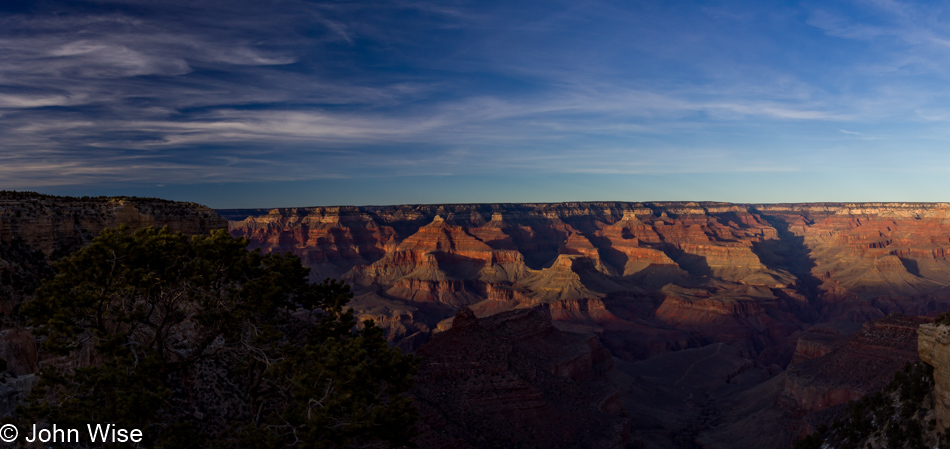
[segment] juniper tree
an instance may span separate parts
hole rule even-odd
[[[358,327],[352,312],[344,308],[353,295],[342,282],[307,283],[308,271],[296,256],[246,251],[247,240],[231,238],[224,230],[192,237],[162,229],[147,228],[133,232],[122,228],[103,232],[87,246],[56,263],[58,275],[43,284],[22,310],[46,351],[61,356],[41,371],[41,379],[17,414],[21,424],[37,422],[82,428],[88,423],[114,423],[121,427],[143,429],[143,448],[267,447],[331,448],[356,446],[393,447],[409,444],[417,414],[407,394],[415,367],[413,358],[387,346],[381,330],[368,321]],[[74,447],[95,447],[85,442]]]

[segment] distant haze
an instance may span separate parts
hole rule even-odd
[[[75,2],[3,1],[0,13],[0,189],[74,195],[139,195],[200,202],[216,208],[424,203],[693,200],[746,202],[865,201],[950,201],[950,15],[945,4],[900,1],[804,2],[711,1],[403,1],[313,2],[95,0]]]

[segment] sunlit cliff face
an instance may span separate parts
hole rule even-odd
[[[785,347],[776,357],[788,363],[794,344],[786,340],[806,323],[843,320],[861,322],[891,313],[922,314],[948,307],[943,295],[949,291],[950,207],[942,204],[877,203],[780,205],[737,205],[722,203],[565,203],[533,204],[311,208],[274,210],[231,222],[231,234],[250,238],[253,246],[269,251],[293,251],[311,267],[313,279],[341,276],[354,284],[358,294],[353,308],[367,316],[392,324],[390,338],[394,341],[435,330],[463,304],[483,315],[543,303],[551,304],[555,319],[584,329],[622,335],[613,349],[618,356],[637,359],[668,350],[724,340],[755,353],[776,345]]]

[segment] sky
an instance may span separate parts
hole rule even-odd
[[[442,203],[688,200],[742,202],[898,201],[950,202],[950,3],[881,0],[805,1],[608,1],[558,0],[226,1],[178,0],[24,1],[0,1],[0,189],[68,195],[136,195],[200,202],[216,208]]]

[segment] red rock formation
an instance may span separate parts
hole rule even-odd
[[[835,345],[847,337],[838,330],[827,328],[811,328],[801,337],[798,340],[791,363],[798,363],[823,356],[829,353],[834,349]]]
[[[599,298],[592,298],[590,299],[566,300],[553,303],[550,307],[550,311],[553,319],[559,321],[572,322],[577,323],[589,320],[590,322],[608,326],[612,324],[619,324],[624,321],[612,313],[607,307],[603,300]]]
[[[919,359],[917,349],[917,329],[920,324],[930,322],[930,318],[892,315],[887,317],[864,324],[859,331],[837,344],[827,354],[791,365],[784,373],[784,383],[779,402],[782,407],[807,420],[806,415],[854,400],[879,389],[892,379],[894,372],[901,368],[907,363],[916,363]],[[810,430],[803,428],[803,432]]]
[[[645,294],[671,284],[716,291],[717,299],[740,309],[761,303],[755,314],[785,317],[800,301],[787,294],[777,295],[769,289],[785,289],[796,282],[789,273],[766,266],[758,257],[754,245],[777,236],[776,229],[738,205],[688,203],[640,204],[608,203],[568,203],[564,204],[507,205],[404,206],[388,208],[320,208],[275,210],[232,223],[232,234],[251,237],[254,245],[273,251],[292,251],[306,256],[304,260],[316,273],[338,273],[357,286],[358,293],[370,293],[415,304],[442,304],[446,319],[454,309],[466,304],[482,315],[543,303],[595,300],[616,293]],[[660,301],[642,309],[639,318],[613,320],[607,331],[632,335],[675,336],[669,343],[640,342],[651,348],[675,347],[700,341],[683,333],[696,331],[696,319],[688,318],[710,306],[686,300],[672,308],[673,300],[659,311]],[[766,333],[758,339],[771,343],[777,337],[753,319],[736,321],[737,334]],[[565,326],[572,324],[595,330],[604,329],[601,316],[590,317],[573,314],[558,321]],[[717,278],[716,287],[696,285],[696,278]],[[425,324],[435,330],[449,327],[436,321]],[[653,349],[625,351],[624,354],[651,354]],[[703,338],[724,342],[713,333],[701,333]],[[613,307],[624,314],[625,305]],[[381,253],[376,259],[362,256]],[[389,334],[405,335],[404,329]],[[684,312],[693,306],[698,312]]]
[[[943,204],[878,203],[874,204],[738,205],[719,203],[565,203],[557,204],[499,204],[316,208],[229,212],[232,235],[247,237],[264,251],[293,251],[312,269],[312,278],[343,277],[353,283],[358,297],[351,304],[361,319],[374,319],[388,331],[391,341],[414,351],[434,333],[464,332],[451,324],[458,307],[469,306],[479,318],[473,329],[499,316],[514,316],[535,305],[548,304],[557,329],[590,332],[617,357],[638,361],[664,352],[728,342],[746,362],[770,373],[794,360],[784,384],[783,403],[800,414],[855,396],[878,378],[856,378],[854,386],[834,375],[849,363],[890,366],[870,356],[889,346],[856,336],[835,346],[835,337],[818,331],[900,312],[920,315],[950,308],[950,206]],[[145,199],[70,199],[0,192],[0,298],[10,291],[26,291],[48,267],[48,261],[89,240],[103,228],[124,222],[136,226],[167,224],[187,232],[203,232],[222,224],[213,212],[199,206]],[[526,416],[551,416],[549,397],[517,382],[508,384],[515,393],[482,406],[477,398],[466,399],[473,410],[526,408]],[[576,377],[591,363],[582,356],[544,366],[546,375]],[[10,343],[28,340],[17,333],[4,350],[19,371],[32,369],[28,350]],[[440,435],[464,435],[444,430],[457,425],[443,410],[431,408],[423,412]],[[445,447],[481,442],[451,437]],[[562,334],[546,330],[543,336],[521,335],[528,340],[543,339]],[[875,323],[872,334],[888,327]],[[490,334],[505,328],[492,325]]]
[[[617,392],[608,386],[602,375],[612,367],[612,358],[594,336],[561,332],[552,326],[550,316],[545,309],[525,309],[502,313],[479,320],[470,309],[462,309],[455,318],[451,329],[436,336],[418,351],[421,361],[413,392],[422,414],[421,434],[417,439],[420,448],[449,447],[545,447],[600,448],[623,447],[626,437],[626,420],[618,416],[622,411]]]
[[[947,256],[950,245],[950,206],[945,204],[893,203],[865,203],[861,204],[820,204],[755,206],[761,213],[781,219],[789,232],[803,239],[803,244],[809,248],[814,265],[810,272],[820,283],[826,299],[833,302],[857,300],[883,296],[917,298],[927,295],[946,296],[950,282],[950,260]],[[897,301],[883,310],[915,314],[933,312],[933,305],[923,301]]]
[[[275,209],[264,215],[245,220],[240,223],[240,231],[231,234],[251,239],[251,248],[260,248],[265,251],[291,252],[299,256],[304,263],[311,267],[311,279],[320,280],[326,277],[338,278],[354,265],[367,264],[377,261],[396,246],[395,231],[391,227],[377,224],[372,216],[352,207],[324,208]]]
[[[495,249],[469,234],[461,227],[447,223],[440,216],[436,216],[432,223],[423,227],[399,244],[393,251],[371,265],[354,267],[344,278],[360,286],[384,286],[388,295],[419,302],[438,302],[451,305],[456,307],[477,302],[484,298],[478,293],[487,284],[515,282],[528,273],[519,252],[512,250]]]
[[[619,222],[604,227],[597,234],[610,245],[603,250],[608,256],[608,261],[618,268],[622,276],[631,276],[639,274],[638,278],[649,277],[655,278],[660,277],[659,281],[664,284],[685,278],[686,274],[665,252],[651,247],[660,244],[662,240],[652,227],[639,220],[633,211],[626,211]],[[657,276],[663,272],[667,276]]]
[[[922,361],[933,367],[934,389],[934,413],[939,429],[946,429],[950,424],[950,328],[946,324],[924,323],[918,329],[918,353]]]
[[[642,291],[633,285],[625,286],[605,275],[598,269],[595,261],[583,256],[561,254],[551,266],[530,275],[516,283],[515,287],[527,291],[526,296],[532,297],[534,301],[548,303],[563,300],[604,297],[606,293],[618,291]]]
[[[37,287],[42,278],[52,275],[50,263],[88,243],[104,229],[117,227],[124,223],[133,229],[147,226],[168,227],[172,230],[193,234],[204,234],[216,229],[226,228],[228,223],[211,209],[201,205],[156,199],[117,197],[78,198],[50,196],[33,193],[0,191],[0,312],[8,313]]]
[[[0,314],[9,314],[24,300],[30,297],[43,279],[53,275],[52,262],[87,244],[104,229],[115,228],[123,224],[133,229],[149,226],[168,226],[171,230],[193,234],[205,234],[213,230],[227,228],[227,221],[205,206],[157,199],[117,197],[79,198],[50,196],[33,193],[0,191]],[[4,329],[0,330],[0,359],[6,362],[6,370],[0,373],[0,415],[11,416],[16,407],[27,395],[37,378],[35,374],[41,365],[56,363],[89,364],[80,357],[75,360],[60,358],[42,360],[35,341],[28,329],[10,325],[4,317]]]
[[[674,339],[663,344],[638,342],[654,348],[729,341],[751,352],[772,351],[770,358],[781,365],[790,362],[800,331],[812,323],[845,320],[859,323],[892,313],[923,314],[950,309],[950,206],[900,203],[874,204],[737,205],[721,203],[563,203],[559,204],[494,204],[290,209],[276,210],[232,222],[232,234],[249,237],[262,249],[300,253],[317,274],[341,276],[357,285],[359,294],[370,293],[411,304],[431,304],[443,306],[424,326],[434,330],[461,305],[468,305],[482,315],[543,303],[598,300],[613,294],[653,295],[657,300],[638,304],[634,318],[623,318],[607,328],[593,319],[573,313],[559,323],[603,332],[604,342],[653,333]],[[623,304],[613,302],[605,307],[614,315],[627,313]],[[636,350],[624,343],[626,357],[633,353],[652,354],[653,349]]]

